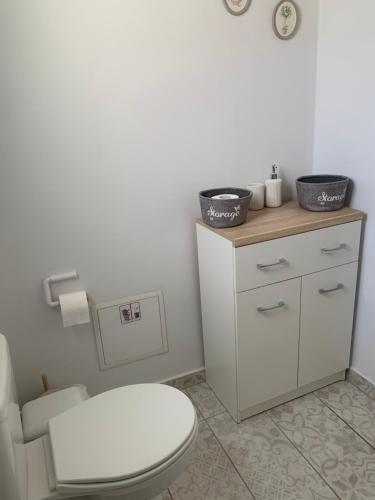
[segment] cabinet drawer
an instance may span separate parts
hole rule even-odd
[[[357,262],[302,277],[300,345],[298,386],[302,386],[348,368],[349,363],[356,288]]]
[[[302,275],[299,256],[296,246],[301,235],[297,235],[260,243],[235,249],[236,283],[236,291],[239,292],[278,282]]]
[[[301,278],[292,280],[237,294],[237,320],[239,387],[239,403],[240,411],[297,388],[300,292]]]
[[[238,248],[235,250],[236,282],[236,291],[239,292],[304,275],[355,261],[358,259],[361,225],[361,221],[349,223],[278,239]]]
[[[303,274],[307,274],[353,262],[358,260],[361,230],[361,221],[349,223],[306,233],[299,236],[306,236],[300,247],[300,253],[299,258],[301,262],[301,267],[303,267]]]

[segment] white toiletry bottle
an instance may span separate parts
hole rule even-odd
[[[277,169],[276,165],[272,165],[272,171],[271,178],[265,181],[266,191],[266,206],[274,208],[282,205],[282,179],[278,178]]]

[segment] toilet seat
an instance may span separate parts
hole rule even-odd
[[[189,399],[181,392],[172,387],[159,384],[141,384],[115,389],[94,397],[50,420],[49,429],[51,452],[57,491],[66,492],[101,489],[111,489],[132,484],[160,473],[183,455],[195,438],[197,428],[195,410]]]

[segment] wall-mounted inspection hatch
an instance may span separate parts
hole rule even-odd
[[[163,293],[159,290],[142,295],[128,297],[113,301],[94,305],[92,309],[99,358],[100,368],[105,369],[137,361],[152,356],[168,352]]]

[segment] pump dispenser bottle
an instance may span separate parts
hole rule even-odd
[[[270,179],[266,179],[265,183],[266,189],[266,206],[273,208],[278,207],[282,205],[282,180],[278,176],[278,169],[276,165],[272,165],[272,170]]]

